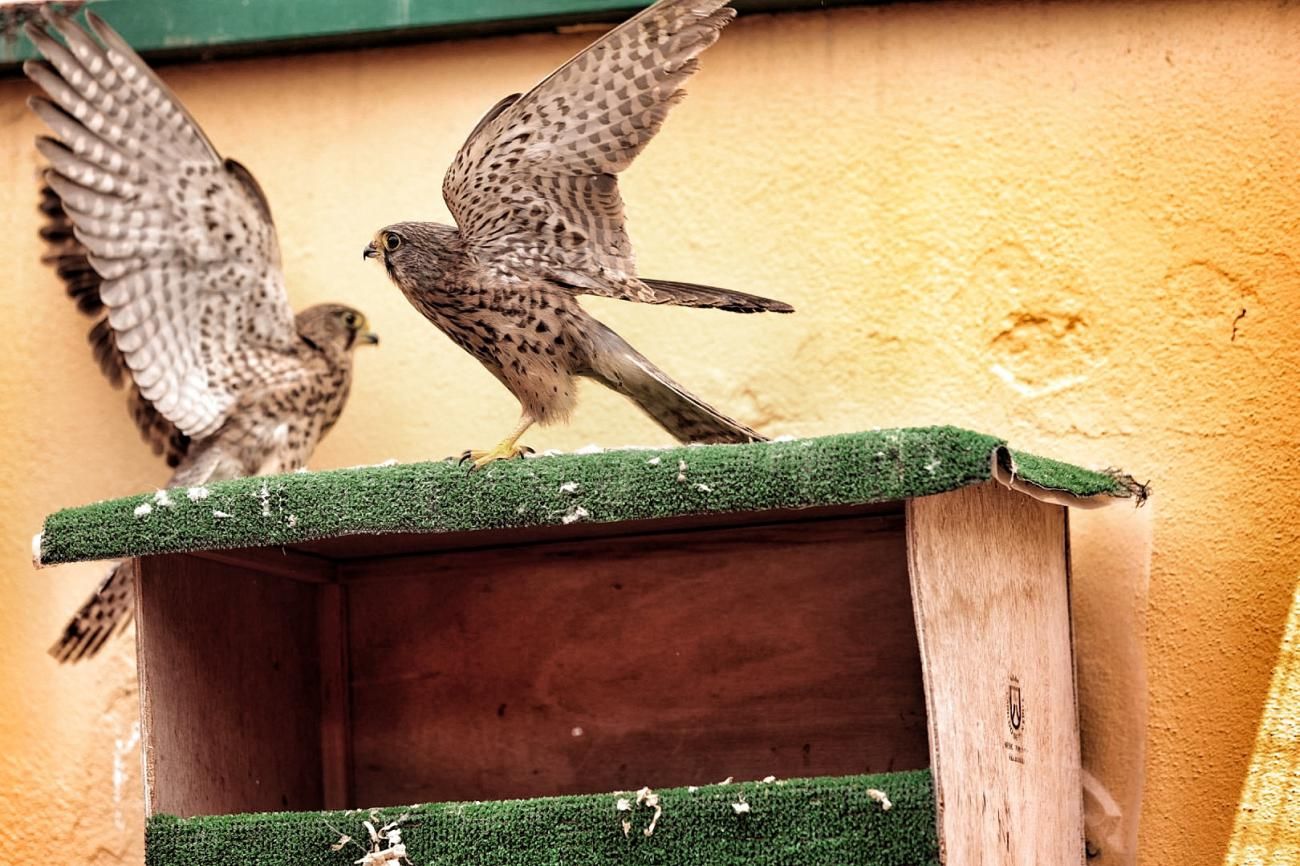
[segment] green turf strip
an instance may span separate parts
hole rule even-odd
[[[1110,475],[1009,451],[998,438],[950,427],[871,431],[781,442],[611,451],[499,462],[473,474],[451,461],[396,465],[241,479],[167,495],[143,494],[60,511],[46,519],[39,557],[44,564],[192,550],[277,545],[350,534],[407,531],[437,532],[542,526],[581,522],[614,522],[689,515],[882,502],[940,493],[989,479],[994,454],[1013,457],[1019,479],[1078,497],[1131,495],[1132,490]]]
[[[611,864],[663,864],[667,866],[824,866],[926,866],[938,863],[933,794],[929,771],[808,779],[667,789],[659,792],[662,813],[651,835],[644,834],[654,814],[653,808],[635,805],[635,793],[571,796],[495,802],[434,804],[372,811],[253,814],[182,819],[156,815],[147,823],[146,866],[344,866],[361,858],[367,849],[346,843],[338,852],[330,849],[345,834],[368,847],[369,835],[361,822],[370,819],[376,828],[405,814],[399,828],[411,862],[417,866],[607,866]],[[892,804],[887,812],[867,789],[883,790]],[[631,802],[631,811],[617,811],[620,795]],[[631,820],[630,832],[624,834],[622,820]],[[747,803],[739,812],[733,804]]]

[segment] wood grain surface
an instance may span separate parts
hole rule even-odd
[[[317,585],[182,554],[142,558],[137,593],[137,632],[147,813],[190,815],[256,811],[318,809],[323,806],[321,756],[321,680],[319,668]]]
[[[1084,860],[1079,736],[1071,642],[1065,508],[1036,501],[992,482],[907,502],[909,562],[925,674],[942,855],[947,866],[1035,866],[1080,863]]]
[[[717,782],[730,775],[740,779],[911,769],[928,766],[928,746],[901,517],[862,516],[751,527],[341,562],[338,573],[347,586],[355,797],[358,805],[516,797]]]

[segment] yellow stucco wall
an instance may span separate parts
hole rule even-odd
[[[1193,866],[1223,862],[1234,830],[1296,845],[1295,809],[1237,811],[1241,792],[1269,784],[1249,767],[1296,767],[1285,754],[1251,759],[1255,747],[1294,749],[1295,737],[1264,736],[1260,724],[1295,728],[1300,709],[1268,696],[1300,565],[1300,387],[1300,5],[1261,2],[912,5],[741,19],[709,54],[688,98],[623,182],[643,273],[735,287],[795,303],[796,317],[763,317],[590,302],[627,339],[709,400],[771,434],[816,434],[878,426],[951,423],[1002,434],[1019,446],[1090,464],[1120,464],[1154,480],[1157,498],[1149,615],[1150,713],[1142,863]],[[167,68],[164,73],[221,149],[252,167],[273,202],[295,304],[338,298],[363,307],[385,339],[381,351],[362,356],[351,407],[314,462],[317,467],[438,457],[494,442],[515,419],[513,399],[474,361],[431,329],[357,252],[378,226],[403,218],[444,218],[440,174],[468,129],[499,96],[525,87],[581,46],[587,35],[549,35]],[[43,650],[101,571],[95,564],[32,573],[27,541],[48,510],[158,485],[165,477],[92,364],[79,320],[37,259],[33,135],[25,82],[0,82],[0,323],[0,529],[0,861],[139,862],[141,850],[132,645],[119,641],[98,663],[58,669]],[[590,387],[570,427],[534,432],[527,441],[537,448],[665,442],[666,437],[617,397]],[[1107,560],[1114,535],[1080,520],[1074,544],[1082,562]]]

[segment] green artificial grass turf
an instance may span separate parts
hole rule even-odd
[[[194,550],[279,545],[357,533],[440,532],[529,527],[584,522],[604,523],[689,515],[873,503],[941,493],[991,478],[993,460],[1014,461],[1019,480],[1078,498],[1142,496],[1144,490],[1120,477],[1008,450],[1001,439],[949,426],[875,431],[778,442],[607,451],[594,454],[568,454],[497,463],[473,474],[453,461],[392,465],[241,479],[168,494],[143,494],[60,511],[47,518],[40,541],[39,562],[46,564]]]
[[[658,792],[662,813],[650,836],[644,834],[654,814],[649,806],[635,806],[635,793],[553,797],[499,802],[435,804],[364,811],[251,814],[189,818],[154,816],[147,823],[146,866],[344,866],[360,859],[368,849],[369,835],[361,822],[369,819],[376,828],[405,815],[399,828],[411,862],[417,866],[511,866],[641,864],[688,866],[760,866],[791,863],[800,866],[926,866],[938,863],[933,792],[928,770],[865,776],[801,779],[669,789]],[[866,792],[873,788],[883,791],[892,803],[888,812]],[[338,852],[330,849],[344,833],[365,847],[346,843]],[[620,795],[633,803],[631,811],[617,811]],[[749,811],[737,812],[733,804],[747,802]],[[630,832],[624,834],[622,820],[631,820]]]

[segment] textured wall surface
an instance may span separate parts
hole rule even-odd
[[[879,426],[954,423],[1008,436],[1016,445],[1092,465],[1119,464],[1155,481],[1157,498],[1149,615],[1149,734],[1142,861],[1149,865],[1267,862],[1267,843],[1296,844],[1277,767],[1294,769],[1296,705],[1268,696],[1293,679],[1274,675],[1300,565],[1300,388],[1300,5],[1224,2],[912,5],[741,19],[707,55],[689,97],[623,182],[643,273],[735,287],[792,301],[797,316],[767,317],[590,302],[614,328],[701,395],[770,434],[814,434]],[[361,357],[352,406],[314,461],[317,467],[438,457],[495,442],[515,420],[514,401],[477,363],[431,329],[359,253],[377,227],[404,218],[447,218],[439,194],[441,173],[470,126],[499,96],[525,87],[580,47],[585,35],[518,38],[168,68],[164,73],[223,152],[247,162],[263,183],[277,216],[294,303],[344,299],[367,310],[385,345]],[[95,663],[61,670],[43,651],[102,570],[93,564],[32,573],[27,540],[50,509],[158,485],[166,473],[139,442],[118,395],[103,386],[84,343],[84,327],[37,258],[34,122],[24,110],[25,82],[0,82],[0,314],[6,340],[0,365],[0,587],[0,793],[0,860],[49,857],[99,864],[141,860],[132,645],[121,641]],[[666,437],[617,397],[590,387],[570,426],[531,433],[535,448],[663,442]],[[1074,544],[1082,562],[1106,562],[1114,535],[1080,520]]]

